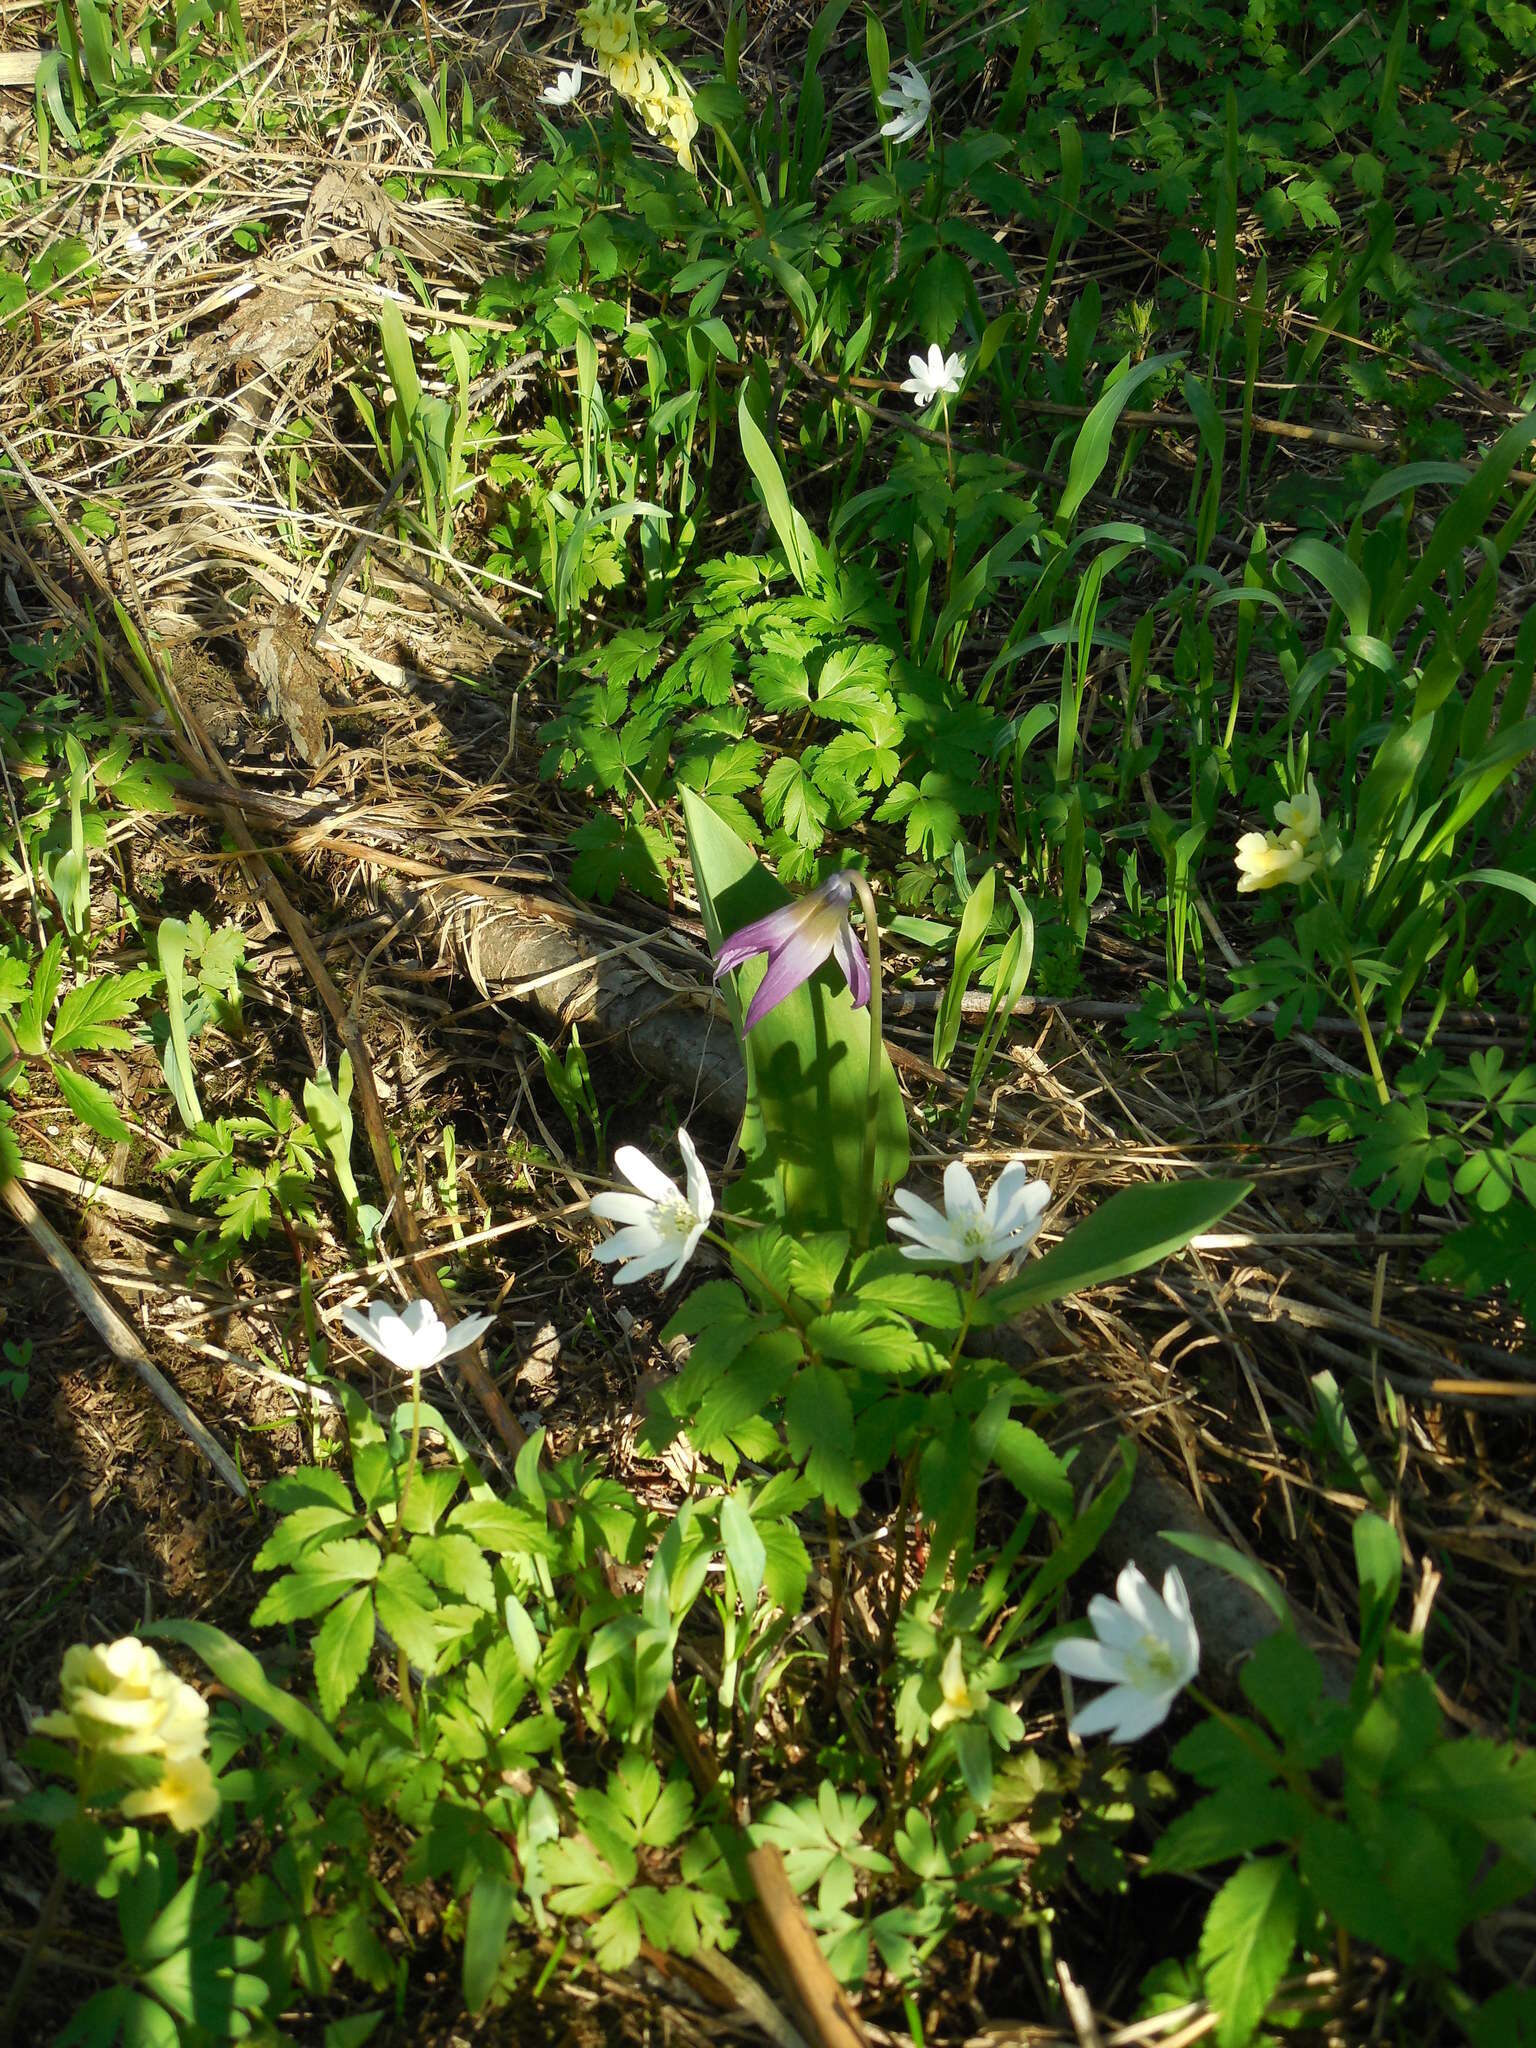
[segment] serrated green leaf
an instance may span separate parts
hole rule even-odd
[[[322,1708],[329,1719],[335,1720],[366,1670],[375,1640],[373,1597],[369,1586],[359,1586],[331,1610],[317,1633],[313,1646],[314,1672]]]
[[[132,1134],[118,1112],[112,1096],[96,1081],[83,1073],[62,1063],[52,1065],[54,1079],[69,1109],[87,1127],[112,1144],[131,1142]]]
[[[1294,1952],[1301,1911],[1301,1887],[1288,1858],[1268,1858],[1245,1863],[1224,1883],[1208,1910],[1197,1949],[1209,2000],[1221,2015],[1214,2033],[1219,2048],[1245,2048],[1254,2038]]]

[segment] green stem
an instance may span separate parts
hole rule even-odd
[[[8,2048],[18,2039],[16,2025],[23,2011],[32,1981],[54,1926],[63,1898],[66,1880],[62,1867],[58,1867],[42,1904],[37,1921],[0,2016],[0,2044]]]
[[[827,1655],[825,1695],[829,1707],[836,1702],[841,1676],[843,1639],[844,1570],[838,1511],[828,1503],[825,1508],[829,1548],[828,1573],[830,1590],[827,1635]]]
[[[865,1124],[861,1146],[860,1179],[862,1210],[858,1235],[859,1244],[867,1244],[877,1192],[874,1183],[883,1043],[881,961],[878,913],[874,895],[864,874],[855,868],[849,872],[864,915],[866,947],[870,971],[869,1034]]]
[[[403,1534],[405,1514],[418,1457],[421,1420],[421,1370],[417,1368],[411,1372],[412,1400],[412,1426],[406,1468],[397,1509],[395,1532],[397,1540]]]
[[[1378,1100],[1385,1107],[1391,1100],[1390,1091],[1383,1072],[1373,1032],[1371,1028],[1352,956],[1346,952],[1345,964],[1355,1015],[1361,1031],[1367,1061],[1375,1084]]]

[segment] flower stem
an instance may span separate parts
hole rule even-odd
[[[862,1245],[868,1242],[875,1204],[876,1138],[878,1124],[882,1053],[883,1049],[881,963],[878,911],[871,887],[861,871],[854,869],[849,871],[864,915],[866,947],[870,971],[869,1034],[865,1124],[862,1139],[860,1168],[861,1208],[858,1239]]]
[[[1390,1091],[1383,1072],[1374,1036],[1370,1024],[1352,956],[1346,951],[1345,964],[1355,1015],[1361,1031],[1367,1061],[1375,1086],[1379,1103],[1385,1107],[1390,1101]]]
[[[843,1643],[844,1568],[838,1511],[828,1503],[825,1509],[829,1547],[828,1572],[830,1590],[827,1635],[827,1659],[825,1681],[825,1697],[829,1707],[835,1704],[841,1678]]]
[[[411,1374],[412,1400],[412,1426],[406,1468],[398,1502],[394,1532],[395,1542],[403,1538],[405,1513],[418,1460],[421,1422],[421,1373],[418,1367]],[[408,1714],[413,1712],[409,1657],[402,1647],[397,1656],[397,1679],[400,1696]]]

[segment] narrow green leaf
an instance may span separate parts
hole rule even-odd
[[[1265,1569],[1232,1545],[1222,1540],[1185,1532],[1168,1530],[1159,1532],[1162,1540],[1209,1565],[1221,1570],[1245,1585],[1259,1597],[1282,1625],[1288,1624],[1290,1617],[1284,1594]]]
[[[743,452],[762,493],[766,509],[792,574],[802,590],[807,589],[811,558],[809,528],[791,504],[785,480],[769,442],[750,411],[748,385],[744,382],[740,391],[737,418]]]
[[[518,1891],[508,1880],[483,1871],[473,1885],[466,1914],[462,1971],[463,2002],[471,2013],[479,2013],[495,1986]]]
[[[328,1730],[309,1708],[272,1683],[254,1655],[213,1625],[201,1622],[171,1618],[142,1625],[141,1635],[175,1641],[192,1650],[231,1692],[260,1711],[339,1774],[345,1771],[345,1757]]]
[[[372,1588],[360,1585],[336,1605],[326,1617],[315,1637],[313,1653],[315,1677],[323,1712],[334,1722],[366,1669],[375,1638]]]
[[[1079,507],[1096,484],[1108,461],[1115,426],[1137,390],[1155,375],[1183,359],[1178,351],[1149,357],[1133,367],[1101,394],[1082,424],[1072,450],[1067,484],[1056,510],[1054,523],[1058,533],[1064,536]]]

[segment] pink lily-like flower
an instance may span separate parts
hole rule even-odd
[[[870,1001],[869,963],[851,928],[848,915],[855,893],[855,881],[849,870],[831,874],[812,892],[749,924],[723,941],[714,967],[714,980],[762,952],[768,955],[768,967],[745,1015],[744,1030],[749,1031],[773,1008],[811,977],[829,956],[835,958],[844,975],[855,1007],[862,1008]]]

